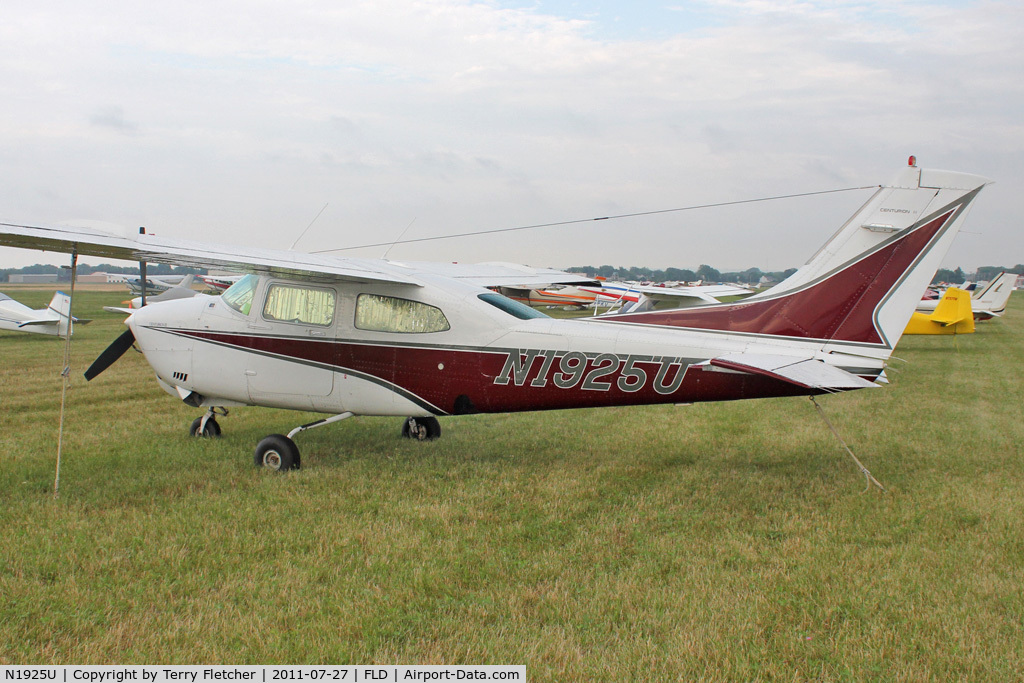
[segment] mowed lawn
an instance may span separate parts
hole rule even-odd
[[[286,431],[316,416],[257,408],[232,409],[221,440],[190,440],[186,428],[200,412],[161,392],[142,357],[133,352],[88,385],[80,373],[123,328],[122,317],[100,310],[127,297],[121,292],[83,291],[75,313],[95,320],[75,334],[59,499],[53,496],[62,341],[0,331],[0,663],[525,663],[530,680],[1020,680],[1024,661],[1024,294],[1015,294],[1006,318],[980,324],[974,336],[903,338],[891,367],[892,386],[819,399],[836,428],[890,493],[864,492],[864,480],[806,398],[696,405],[443,418],[441,440],[422,444],[400,439],[400,418],[357,418],[297,436],[304,469],[282,476],[252,466],[253,447],[266,434]],[[26,304],[46,305],[50,291],[6,289]]]

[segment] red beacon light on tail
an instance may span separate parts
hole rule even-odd
[[[916,167],[916,156],[912,155],[908,157],[908,166],[912,167]]]

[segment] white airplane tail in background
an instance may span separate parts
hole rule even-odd
[[[1000,316],[1004,313],[1016,282],[1017,274],[1004,272],[999,273],[985,288],[975,291],[971,303],[974,314],[975,320],[984,320]]]
[[[57,335],[61,337],[66,337],[72,325],[70,317],[71,307],[71,299],[69,295],[61,291],[56,291],[48,306],[48,310],[56,314],[60,317],[56,320]]]

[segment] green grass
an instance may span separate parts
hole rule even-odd
[[[120,316],[99,310],[122,294],[86,291],[77,300],[77,315],[95,318],[75,334],[60,498],[52,497],[62,341],[0,332],[0,531],[0,663],[522,663],[532,680],[1018,680],[1024,663],[1024,485],[1021,369],[1024,365],[1024,300],[1016,294],[1006,318],[979,325],[977,334],[958,337],[906,337],[898,347],[892,386],[820,399],[834,425],[890,494],[862,493],[863,479],[806,399],[447,418],[439,442],[413,443],[398,438],[401,419],[358,418],[298,436],[304,469],[282,476],[253,468],[252,451],[259,438],[313,419],[312,415],[253,408],[232,410],[219,441],[190,440],[187,427],[198,413],[160,391],[143,359],[133,352],[88,386],[80,373],[123,328]],[[17,292],[25,303],[45,305],[50,293]]]

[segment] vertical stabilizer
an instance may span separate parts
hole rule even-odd
[[[974,333],[975,329],[970,292],[954,287],[949,287],[931,315],[918,312],[914,313],[903,334],[915,335],[960,334]]]
[[[899,339],[920,298],[960,228],[975,197],[989,180],[975,175],[910,167],[904,168],[889,185],[883,186],[803,267],[779,285],[740,302],[671,311],[616,315],[615,321],[821,341],[823,351],[851,344],[879,349],[871,354],[886,358]]]
[[[1000,315],[1005,311],[1011,294],[1015,286],[1017,275],[1013,273],[1004,272],[999,273],[984,289],[976,290],[972,297],[972,305],[976,319],[986,319]]]
[[[71,305],[71,301],[70,296],[63,292],[56,291],[48,307],[49,311],[58,315],[59,319],[57,323],[57,334],[61,337],[66,337],[73,328],[70,317]]]

